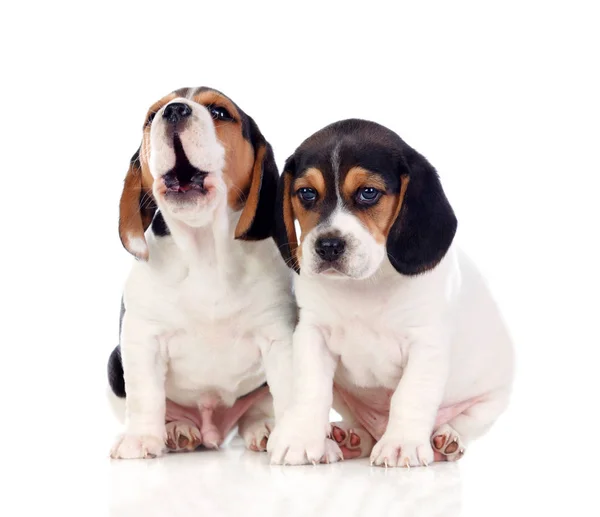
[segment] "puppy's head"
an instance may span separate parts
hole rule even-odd
[[[436,172],[426,159],[410,147],[395,133],[376,123],[359,120],[345,120],[328,126],[305,140],[288,160],[279,182],[278,191],[275,237],[286,262],[295,269],[309,275],[318,274],[335,278],[363,279],[372,276],[380,267],[386,256],[397,271],[405,275],[415,275],[433,268],[445,255],[454,237],[457,221],[443,190]],[[295,220],[299,223],[301,234],[299,243],[295,231]]]
[[[278,174],[271,147],[265,140],[254,121],[226,96],[216,90],[202,87],[177,90],[152,105],[146,114],[141,145],[131,160],[120,203],[119,234],[124,247],[137,258],[147,261],[148,253],[144,233],[151,222],[157,207],[172,218],[192,227],[204,226],[212,221],[217,206],[226,202],[231,210],[241,212],[235,232],[235,238],[251,240],[264,239],[272,235],[272,208],[275,197]]]

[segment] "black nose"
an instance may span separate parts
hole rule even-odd
[[[167,120],[171,123],[176,123],[185,118],[190,116],[192,112],[190,106],[184,103],[172,103],[165,107],[163,114],[163,118]]]
[[[316,253],[324,260],[331,262],[341,257],[345,249],[345,241],[339,238],[320,238],[316,241],[315,248]]]

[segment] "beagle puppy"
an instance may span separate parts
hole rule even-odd
[[[376,123],[360,120],[346,120],[331,124],[304,141],[287,161],[278,186],[276,238],[285,261],[296,270],[295,289],[300,315],[293,339],[294,386],[291,406],[267,442],[272,464],[297,464],[369,456],[372,464],[389,467],[427,465],[435,460],[458,460],[469,442],[484,433],[507,406],[513,375],[513,350],[510,337],[489,291],[474,265],[453,244],[457,221],[433,166],[395,133]],[[332,403],[344,421],[331,425],[328,418]],[[298,242],[295,226],[296,221],[302,231]]]
[[[112,458],[153,458],[168,450],[192,450],[199,446],[218,447],[236,423],[248,449],[264,450],[273,420],[287,403],[293,327],[297,316],[291,289],[291,274],[281,259],[271,236],[278,175],[272,149],[254,121],[223,93],[204,87],[178,89],[151,106],[145,119],[141,146],[131,160],[120,203],[119,235],[125,248],[137,258],[124,288],[120,345],[109,357],[109,382],[115,396],[125,397],[126,429],[111,451]]]

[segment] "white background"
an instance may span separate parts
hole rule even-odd
[[[149,105],[170,91],[183,86],[213,85],[231,97],[255,120],[273,146],[279,167],[305,137],[332,121],[349,117],[371,118],[392,128],[436,166],[459,219],[460,241],[486,273],[514,337],[518,356],[518,374],[512,406],[493,431],[475,445],[452,476],[461,480],[457,506],[451,511],[436,503],[436,480],[428,496],[440,515],[498,515],[570,511],[574,515],[596,515],[600,436],[598,428],[600,340],[598,229],[600,103],[598,15],[593,2],[390,2],[387,8],[377,2],[277,2],[166,2],[159,7],[146,2],[7,2],[2,6],[0,143],[2,276],[1,423],[2,515],[25,515],[25,510],[69,515],[134,515],[135,497],[125,513],[117,500],[143,483],[143,473],[110,464],[106,458],[116,429],[104,399],[106,357],[117,342],[120,292],[131,261],[117,236],[118,201],[129,158],[138,147],[144,115]],[[277,494],[291,478],[300,502],[309,485],[345,503],[347,515],[370,515],[356,498],[377,499],[344,486],[344,470],[296,471],[284,482],[260,462],[260,484],[271,496],[269,504],[257,500],[245,508],[248,514],[277,515]],[[414,514],[428,514],[407,489],[420,473],[398,473],[398,489]],[[241,481],[221,480],[228,499],[236,496],[253,478],[252,465]],[[356,487],[379,475],[362,463],[352,470]],[[191,496],[198,500],[217,496],[198,483]],[[184,470],[204,461],[200,454],[186,456]],[[176,503],[160,515],[176,515]],[[149,501],[156,486],[151,490],[138,492]],[[301,503],[292,513],[303,515]]]

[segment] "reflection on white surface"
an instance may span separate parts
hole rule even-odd
[[[246,451],[238,437],[220,450],[168,455],[154,460],[108,460],[109,444],[100,450],[102,436],[96,435],[91,453],[104,464],[109,500],[97,479],[99,464],[81,455],[75,478],[66,487],[70,497],[65,501],[90,515],[108,515],[112,517],[245,516],[275,517],[334,516],[486,517],[575,515],[579,517],[600,515],[596,496],[598,472],[595,458],[574,443],[572,448],[560,448],[558,439],[570,436],[568,423],[582,417],[591,421],[589,412],[566,406],[563,412],[564,420],[557,420],[555,434],[536,424],[553,415],[554,400],[542,403],[537,395],[529,397],[524,394],[484,437],[469,446],[465,457],[455,464],[446,463],[406,470],[370,467],[367,459],[346,461],[340,464],[296,467],[270,466],[267,454]],[[60,479],[51,479],[53,486],[65,484]]]
[[[227,447],[219,451],[199,451],[194,453],[172,454],[156,460],[112,461],[110,465],[111,490],[110,515],[114,517],[143,515],[148,516],[210,515],[219,516],[260,515],[264,517],[317,515],[325,517],[342,515],[346,516],[437,515],[451,517],[461,515],[461,484],[459,464],[441,464],[426,468],[400,469],[386,469],[369,466],[367,459],[347,461],[341,464],[297,467],[270,466],[266,453],[257,453],[245,450],[240,440],[236,439]]]

